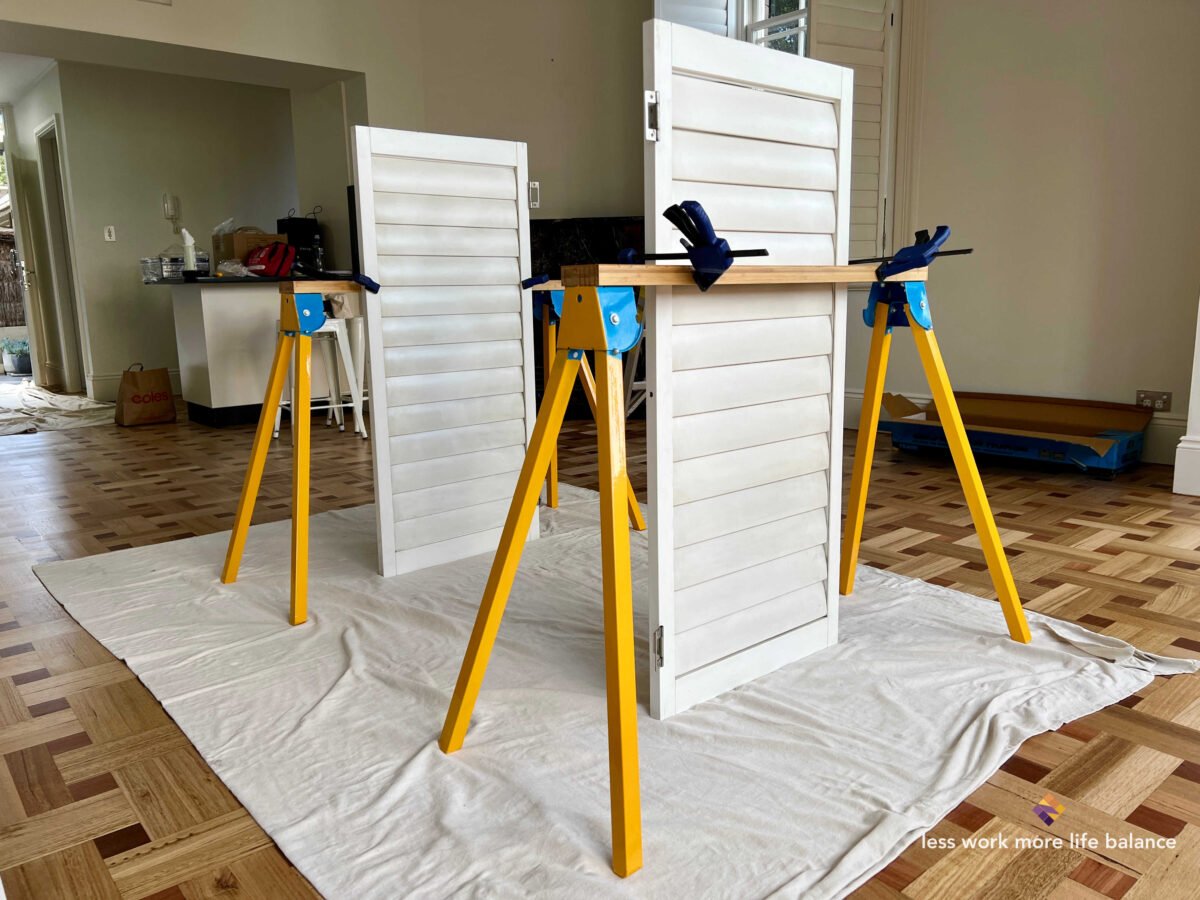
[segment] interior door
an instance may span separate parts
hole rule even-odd
[[[363,127],[355,128],[355,177],[362,270],[381,284],[379,295],[366,295],[371,384],[370,398],[381,574],[391,575],[495,551],[535,419],[532,350],[532,304],[525,301],[519,282],[530,273],[526,147],[524,143]],[[529,537],[536,538],[539,524],[535,514]]]
[[[836,642],[845,290],[826,285],[721,287],[705,293],[689,288],[657,288],[647,306],[648,453],[650,490],[650,620],[652,640],[651,712],[661,719]],[[668,205],[698,199],[734,249],[766,247],[769,258],[737,260],[736,264],[845,264],[848,250],[852,74],[848,70],[657,20],[646,24],[644,85],[648,93],[645,175],[647,251],[678,251],[680,235],[660,214]]]
[[[22,174],[10,149],[15,144],[14,117],[11,104],[0,104],[0,114],[3,118],[4,126],[3,153],[8,182],[13,224],[14,240],[24,297],[25,315],[29,336],[33,383],[40,385],[45,384],[41,366],[44,355],[40,346],[43,336],[40,321],[40,302],[36,290],[36,272],[28,255],[32,250],[32,244],[26,234],[27,221],[23,207],[24,200]]]
[[[61,158],[59,116],[56,116],[36,132],[38,151],[40,180],[46,229],[47,253],[50,261],[59,346],[58,357],[61,361],[62,387],[69,393],[82,392],[86,388],[82,344],[82,330],[75,293],[69,219],[66,207],[66,195]]]

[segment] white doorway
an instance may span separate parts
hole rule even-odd
[[[75,393],[84,391],[83,352],[72,265],[73,256],[65,201],[66,195],[59,137],[61,128],[60,117],[56,115],[36,129],[40,187],[44,204],[46,243],[51,271],[51,296],[42,295],[44,318],[52,319],[58,340],[47,340],[43,365],[47,380],[67,392]]]

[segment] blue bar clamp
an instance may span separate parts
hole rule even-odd
[[[885,278],[918,268],[928,267],[939,254],[939,250],[951,234],[949,226],[940,225],[931,239],[926,231],[918,232],[916,244],[901,249],[893,257],[882,262],[876,269],[877,280],[872,286],[862,318],[868,327],[874,327],[877,305],[886,303],[888,332],[894,327],[909,327],[909,314],[913,321],[927,331],[932,330],[931,312],[925,282],[884,282]]]

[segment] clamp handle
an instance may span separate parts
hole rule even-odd
[[[917,243],[900,250],[889,260],[877,267],[876,272],[877,280],[882,281],[891,276],[915,269],[929,266],[937,255],[939,249],[949,237],[951,232],[949,226],[938,225],[933,236],[929,237],[928,231],[921,231],[916,234]]]

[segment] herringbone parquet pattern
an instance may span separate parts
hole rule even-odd
[[[313,896],[310,888],[206,766],[166,714],[127,669],[65,615],[29,572],[37,560],[74,557],[228,529],[249,444],[250,429],[214,430],[183,423],[128,431],[107,428],[0,438],[1,493],[7,514],[0,523],[0,876],[9,898],[99,897],[213,898]],[[932,838],[1054,835],[1173,837],[1177,849],[1091,849],[948,848],[919,841],[861,891],[859,897],[1167,898],[1200,896],[1200,677],[1160,679],[1127,701],[1027,742],[1007,765],[931,832]],[[1150,467],[1110,484],[1037,471],[986,467],[984,474],[1027,605],[1160,652],[1200,657],[1200,502],[1169,494],[1169,470]],[[990,586],[951,469],[945,461],[910,458],[879,450],[863,549],[865,562],[988,596]],[[313,512],[370,502],[371,478],[367,442],[317,426],[314,430]],[[290,457],[286,434],[271,456],[255,522],[288,517]],[[569,483],[595,487],[594,427],[571,422],[563,442],[562,474]],[[644,498],[644,430],[633,422],[629,440],[633,484]],[[1039,822],[1031,807],[1049,792],[1067,811],[1050,827]]]

